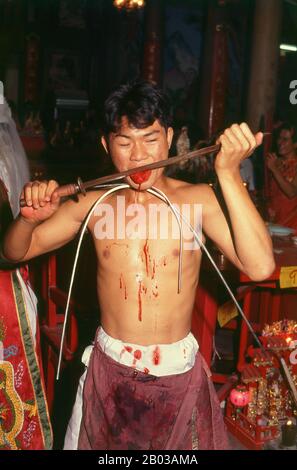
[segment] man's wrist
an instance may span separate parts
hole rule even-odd
[[[216,169],[216,173],[219,180],[220,181],[226,181],[239,182],[243,183],[240,172],[240,168],[238,167],[239,168],[227,169]]]

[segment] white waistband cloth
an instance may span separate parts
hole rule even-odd
[[[171,344],[156,344],[146,346],[123,342],[110,336],[101,327],[97,335],[97,340],[104,353],[119,363],[128,366],[145,373],[157,376],[164,376],[184,373],[191,369],[194,365],[196,356],[198,349],[198,343],[191,332],[183,339]]]

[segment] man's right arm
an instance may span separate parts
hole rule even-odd
[[[3,245],[3,254],[6,259],[15,262],[25,261],[39,255],[56,249],[62,246],[75,237],[80,228],[84,213],[82,205],[74,201],[70,200],[60,205],[60,199],[56,190],[58,186],[55,181],[41,183],[37,182],[26,185],[22,193],[22,197],[26,202],[26,206],[22,208],[20,214],[10,226],[6,233]]]

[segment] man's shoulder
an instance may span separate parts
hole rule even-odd
[[[198,199],[208,200],[208,199],[213,197],[213,191],[210,185],[204,183],[200,183],[194,184],[171,178],[168,178],[168,184],[171,189],[179,192],[181,196],[186,199],[190,202],[194,202]]]

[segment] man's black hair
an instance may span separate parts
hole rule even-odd
[[[171,106],[167,95],[159,87],[148,81],[142,80],[139,80],[122,85],[112,92],[105,102],[104,107],[103,133],[106,137],[110,132],[116,132],[120,129],[122,117],[125,116],[128,120],[129,124],[139,129],[144,128],[152,124],[156,120],[167,130],[171,125]]]

